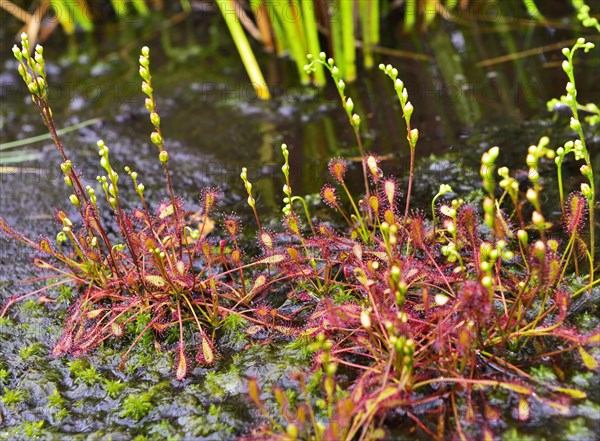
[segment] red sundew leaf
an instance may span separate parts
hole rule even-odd
[[[145,277],[144,275],[144,280],[153,285],[157,287],[163,287],[166,283],[166,281],[161,277],[157,275],[146,275]]]
[[[180,381],[184,379],[187,373],[187,361],[185,355],[185,350],[184,345],[181,340],[178,346],[178,359],[176,373],[176,379]]]
[[[285,412],[285,410],[289,409],[289,403],[285,394],[282,388],[280,387],[275,386],[274,388],[273,386],[273,392],[275,396],[276,400],[280,407],[282,411],[284,411],[284,417],[287,412]]]
[[[262,245],[266,250],[273,251],[275,243],[275,241],[273,236],[271,232],[264,229],[259,232],[259,240]]]
[[[550,407],[554,410],[558,412],[562,415],[569,415],[571,411],[571,407],[561,403],[549,400],[544,399],[540,399],[542,402]]]
[[[373,398],[366,401],[364,406],[367,414],[369,414],[378,410],[380,404],[384,401],[400,393],[402,391],[397,387],[393,386],[388,386],[380,392],[377,392]]]
[[[525,386],[513,383],[502,382],[498,382],[498,386],[515,392],[521,394],[527,395],[531,395],[534,392],[533,389]]]
[[[124,329],[123,325],[113,322],[111,325],[111,331],[114,336],[118,338],[124,335]]]
[[[57,357],[62,355],[66,353],[71,349],[73,342],[73,338],[70,330],[63,334],[57,343],[52,351],[52,356]]]
[[[576,399],[583,399],[587,397],[587,394],[584,392],[576,389],[560,387],[554,387],[553,390],[566,394]]]
[[[43,260],[38,258],[34,258],[33,264],[37,267],[43,269],[53,269],[54,267],[50,264]]]
[[[362,260],[363,255],[363,251],[361,246],[357,243],[358,244],[354,244],[353,248],[353,252],[355,256],[358,260]]]
[[[274,328],[277,331],[285,335],[289,335],[291,336],[297,334],[298,330],[296,328],[283,326],[277,325],[275,325]]]
[[[492,431],[489,428],[485,427],[483,433],[483,440],[486,441],[494,441],[495,438]]]
[[[211,343],[205,335],[201,335],[201,350],[197,356],[197,361],[204,366],[208,366],[212,365],[215,361],[216,357]]]
[[[530,418],[531,414],[531,410],[529,405],[527,401],[524,397],[520,397],[518,406],[515,410],[514,417],[519,421],[528,421]]]
[[[598,363],[592,355],[585,351],[585,349],[581,346],[579,346],[578,349],[582,359],[586,367],[590,370],[595,370],[599,367]]]
[[[587,342],[588,343],[592,344],[596,343],[600,343],[600,331],[596,331],[595,333],[588,337]]]
[[[285,255],[278,254],[276,255],[270,256],[259,260],[254,262],[257,264],[276,264],[281,262],[285,259]]]
[[[246,333],[249,335],[255,335],[259,333],[259,332],[263,330],[263,327],[259,325],[252,325],[246,328]]]
[[[252,294],[259,290],[261,287],[265,285],[266,281],[266,276],[262,275],[261,275],[256,278],[256,279],[249,293],[250,294]]]
[[[97,309],[87,312],[87,319],[93,320],[93,319],[98,317],[101,314],[107,310],[103,308],[100,309]]]
[[[587,199],[579,192],[573,192],[570,196],[565,208],[565,216],[563,222],[565,228],[568,234],[572,235],[578,232],[581,232],[586,221],[588,206]]]
[[[169,205],[161,207],[159,210],[159,218],[161,219],[165,219],[165,218],[174,214],[174,208],[172,204],[169,204]]]
[[[262,408],[262,403],[260,399],[260,390],[256,379],[254,378],[250,378],[248,382],[248,392],[251,398],[255,403],[258,406]]]

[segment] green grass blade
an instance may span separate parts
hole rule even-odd
[[[345,79],[350,82],[356,80],[356,66],[355,61],[356,55],[354,17],[354,0],[341,0],[340,3],[341,24],[343,47],[343,59]]]
[[[266,100],[270,99],[270,93],[260,68],[257,62],[252,49],[244,32],[234,8],[240,6],[230,0],[216,1],[231,34],[256,93],[259,98]]]
[[[41,135],[35,136],[28,138],[5,143],[0,143],[0,151],[23,146],[29,145],[34,143],[43,141],[51,139],[50,134],[45,134]],[[87,126],[92,125],[100,121],[100,118],[95,118],[58,130],[57,133],[60,136],[67,133],[75,131]]]
[[[318,34],[316,17],[314,11],[314,5],[313,0],[301,0],[302,12],[308,48],[308,52],[313,55],[313,57],[318,58],[321,51]],[[318,64],[314,79],[315,84],[322,85],[325,83],[325,77],[322,64]]]

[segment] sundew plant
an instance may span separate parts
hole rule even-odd
[[[220,226],[226,239],[213,238],[206,227],[220,200],[219,189],[204,189],[197,229],[185,215],[184,202],[173,193],[169,156],[153,91],[149,49],[143,48],[139,59],[142,90],[153,130],[150,136],[165,176],[166,201],[147,201],[139,173],[126,167],[124,177],[137,194],[137,203],[122,200],[120,173],[110,165],[109,148],[102,140],[97,144],[102,172],[95,185],[85,183],[57,134],[48,96],[42,46],[31,48],[25,34],[20,48],[13,49],[21,75],[63,159],[61,167],[71,207],[55,214],[62,227],[55,237],[31,241],[0,220],[3,232],[39,252],[33,263],[55,281],[46,288],[68,283],[76,289],[53,355],[80,355],[114,339],[126,339],[131,346],[122,355],[122,365],[136,344],[147,334],[174,356],[174,380],[184,380],[194,363],[210,368],[220,355],[216,337],[223,327],[243,328],[250,340],[260,334],[290,341],[312,357],[312,375],[297,374],[298,394],[294,400],[281,388],[271,390],[278,407],[266,402],[259,377],[248,380],[249,400],[265,419],[245,439],[284,440],[360,440],[389,438],[390,419],[433,439],[493,439],[500,426],[496,422],[504,411],[492,397],[500,396],[513,405],[520,420],[528,419],[531,406],[542,406],[551,414],[568,415],[572,404],[586,397],[586,392],[531,376],[531,369],[572,352],[585,369],[598,370],[593,347],[600,345],[600,328],[584,332],[572,325],[571,302],[589,297],[596,286],[594,209],[597,203],[592,160],[585,139],[585,125],[599,123],[599,107],[578,102],[573,67],[575,54],[594,47],[582,38],[570,49],[565,49],[566,95],[556,101],[570,106],[575,139],[554,150],[551,139],[543,136],[527,149],[528,182],[523,186],[501,162],[502,149],[494,146],[481,156],[483,198],[468,202],[443,183],[431,201],[431,214],[413,209],[411,203],[419,131],[410,121],[415,110],[397,70],[388,64],[379,68],[393,82],[407,130],[410,165],[407,187],[401,189],[398,178],[382,173],[377,156],[363,151],[360,120],[334,61],[323,53],[310,59],[305,72],[310,75],[319,66],[330,72],[362,155],[364,194],[350,192],[345,159],[336,157],[329,162],[330,182],[321,189],[321,200],[332,209],[333,223],[316,222],[306,201],[292,190],[288,147],[283,144],[283,218],[278,232],[262,228],[259,208],[245,169],[240,174],[255,218],[260,254],[247,257],[240,245],[241,220],[227,215]],[[558,207],[543,206],[542,163],[555,161],[559,190],[562,231],[552,230],[549,214]],[[564,189],[561,166],[571,152],[581,164],[582,183],[579,189]],[[272,294],[285,289],[294,307],[283,312],[269,301]],[[10,298],[0,313],[4,317],[11,305],[40,291]],[[112,212],[116,232],[104,225],[103,210]],[[582,110],[592,115],[583,121]],[[169,344],[166,334],[177,336]]]

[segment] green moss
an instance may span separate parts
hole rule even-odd
[[[502,441],[543,441],[538,438],[529,435],[525,435],[518,432],[516,428],[512,428],[503,434],[502,439]]]
[[[230,332],[239,332],[243,331],[247,321],[239,314],[235,313],[232,313],[227,315],[227,316],[224,320],[222,325],[224,330]]]
[[[539,381],[543,383],[552,383],[557,381],[557,377],[550,367],[543,365],[536,367],[532,367],[530,373],[532,377]]]
[[[342,289],[343,288],[337,288],[333,294],[333,299],[334,303],[339,305],[347,303],[356,303],[357,301],[356,297],[353,295],[351,291]]]
[[[23,433],[31,439],[41,438],[44,434],[43,428],[44,424],[43,420],[39,421],[24,422],[22,426]]]
[[[147,415],[153,407],[151,394],[146,392],[137,394],[131,393],[123,400],[123,409],[121,413],[122,417],[128,417],[138,421]]]
[[[59,421],[67,417],[70,413],[67,409],[63,408],[56,412],[54,416],[57,421]]]
[[[95,384],[101,382],[103,378],[101,374],[97,372],[94,366],[89,366],[88,368],[84,369],[78,373],[78,378],[90,386]]]
[[[47,397],[49,401],[49,406],[52,406],[62,408],[65,402],[65,400],[61,395],[57,388],[54,388],[54,390],[52,394]]]
[[[0,385],[2,385],[6,384],[8,379],[10,376],[10,374],[8,370],[4,369],[0,369]]]
[[[33,359],[37,357],[43,353],[43,347],[40,342],[35,342],[29,345],[21,347],[19,353],[22,360],[26,363],[30,362]]]
[[[591,440],[595,438],[595,437],[591,430],[587,426],[584,418],[576,418],[568,423],[568,424],[563,437],[561,438],[567,441],[572,441]]]
[[[107,393],[109,397],[115,399],[121,394],[122,390],[126,388],[126,384],[117,379],[118,380],[111,380],[105,379],[104,382]]]
[[[24,401],[27,396],[27,392],[23,390],[19,389],[12,389],[4,388],[4,392],[0,400],[9,407],[12,407]]]

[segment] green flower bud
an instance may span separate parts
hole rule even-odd
[[[397,93],[398,92],[402,92],[404,89],[404,84],[401,79],[396,79],[394,83],[394,87]]]
[[[64,176],[64,180],[65,184],[71,187],[73,187],[73,184],[71,178],[68,176]]]
[[[409,102],[407,102],[404,106],[403,112],[404,110],[405,118],[409,121],[413,113],[414,109],[413,105]]]
[[[360,319],[361,324],[363,328],[367,330],[371,329],[371,321],[370,314],[368,310],[363,309],[361,312]]]
[[[593,178],[593,173],[591,168],[587,165],[583,165],[580,167],[580,171],[582,175],[586,177],[590,180]]]
[[[415,128],[411,130],[409,135],[411,143],[413,146],[416,145],[417,142],[419,137],[419,133],[418,129]]]
[[[298,430],[297,426],[292,423],[293,424],[289,424],[286,428],[286,432],[290,440],[291,441],[296,440],[298,437]]]
[[[158,146],[160,146],[163,144],[163,140],[161,135],[157,132],[155,131],[151,133],[150,138],[152,143]]]
[[[399,282],[401,275],[401,270],[397,265],[393,265],[390,271],[390,275],[391,275],[393,281],[397,283]]]
[[[63,173],[67,174],[71,171],[72,167],[72,163],[70,160],[64,161],[66,162],[61,163],[60,167],[63,172]]]
[[[164,150],[160,152],[159,156],[159,160],[162,164],[166,164],[167,163],[169,159],[169,155],[167,151],[165,150]]]
[[[148,81],[149,77],[149,70],[142,66],[140,66],[139,71],[140,77],[145,80]]]
[[[74,205],[74,206],[79,207],[80,203],[78,198],[75,194],[71,194],[69,197],[70,202]]]
[[[588,201],[591,201],[593,198],[593,192],[590,186],[586,183],[582,183],[580,187],[581,192]]]
[[[17,45],[14,45],[12,49],[13,54],[16,59],[20,62],[22,61],[22,57],[21,50],[19,49]]]
[[[153,90],[152,88],[145,80],[142,84],[141,88],[142,92],[149,96],[150,97],[152,96]]]
[[[348,114],[351,114],[354,108],[354,104],[352,99],[350,98],[349,97],[346,101],[345,105],[345,109]]]
[[[150,115],[150,120],[152,124],[156,127],[160,126],[160,119],[159,115],[155,112],[152,112]]]
[[[481,285],[486,288],[491,288],[493,284],[493,280],[492,277],[485,275],[481,280]]]
[[[545,255],[546,247],[544,243],[540,240],[538,240],[534,245],[534,254],[539,260],[543,259]]]
[[[541,228],[544,226],[545,220],[542,214],[536,211],[535,210],[532,214],[532,221],[535,226],[539,228]]]
[[[57,235],[56,237],[56,241],[58,245],[59,245],[66,242],[67,241],[67,237],[64,231],[60,231]]]

